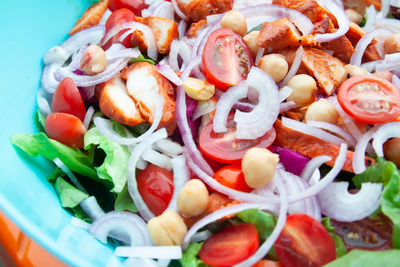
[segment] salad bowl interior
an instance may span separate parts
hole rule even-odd
[[[33,115],[36,108],[36,96],[40,83],[40,75],[43,65],[42,57],[49,48],[58,44],[67,38],[67,33],[82,13],[93,1],[86,0],[76,1],[69,0],[45,1],[23,1],[6,1],[1,5],[4,11],[0,18],[0,31],[2,36],[0,46],[3,52],[0,68],[3,85],[0,91],[0,98],[2,109],[1,119],[3,127],[0,133],[1,140],[0,147],[1,154],[0,167],[0,210],[13,221],[17,224],[19,228],[44,248],[67,264],[73,266],[104,266],[108,263],[118,263],[111,249],[93,238],[86,230],[70,225],[71,215],[60,206],[56,193],[50,184],[46,181],[46,177],[54,167],[47,161],[41,158],[31,158],[10,143],[10,136],[15,133],[32,133],[36,131],[33,119]]]

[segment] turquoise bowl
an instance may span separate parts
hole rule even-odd
[[[1,55],[0,66],[0,74],[2,85],[0,90],[1,112],[0,119],[2,123],[0,135],[0,209],[28,235],[44,248],[70,266],[94,266],[119,265],[119,261],[114,257],[112,249],[102,244],[96,240],[85,230],[70,225],[71,215],[61,208],[59,201],[51,185],[47,183],[46,177],[55,167],[43,158],[31,158],[11,145],[9,139],[13,133],[35,133],[33,115],[36,108],[36,93],[40,83],[40,75],[43,65],[42,57],[48,49],[60,43],[67,38],[67,34],[81,14],[94,1],[84,0],[43,0],[39,1],[21,0],[19,1],[3,1],[2,6],[3,11],[0,17],[0,33],[1,37],[0,46]]]

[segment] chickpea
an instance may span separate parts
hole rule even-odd
[[[260,33],[260,31],[253,31],[247,34],[243,37],[244,42],[245,42],[251,51],[254,57],[255,55],[256,57],[259,47],[257,41],[257,39]]]
[[[362,22],[363,18],[363,16],[355,10],[353,9],[347,9],[346,8],[345,13],[349,19],[351,21],[357,24],[360,24]]]
[[[305,106],[313,102],[316,94],[317,92],[317,85],[315,81],[311,76],[304,74],[300,74],[291,78],[288,83],[287,86],[291,87],[293,90],[292,94],[286,99],[289,101],[293,101],[295,102],[297,107],[300,107]]]
[[[151,238],[153,243],[158,246],[182,245],[185,234],[187,233],[187,228],[183,220],[177,212],[170,210],[168,210],[158,216],[153,218],[148,222],[147,227]]]
[[[241,36],[245,36],[247,32],[247,25],[246,20],[243,14],[237,10],[232,10],[230,11],[224,15],[220,23],[221,27],[227,28],[231,29],[236,32]]]
[[[106,56],[104,50],[100,47],[96,45],[90,45],[86,50],[81,60],[81,69],[88,75],[95,75],[104,71],[107,65],[107,61]]]
[[[329,123],[333,124],[337,124],[339,119],[339,115],[335,107],[335,106],[325,99],[321,99],[311,104],[308,108],[305,115],[305,121],[320,121]]]
[[[284,56],[280,54],[270,54],[262,57],[258,63],[258,67],[268,74],[273,78],[275,82],[279,82],[283,80],[287,74],[288,70],[288,64]]]
[[[211,98],[214,95],[215,91],[215,86],[207,81],[208,80],[204,80],[190,77],[185,80],[184,84],[184,88],[187,95],[193,99],[198,100],[207,100]]]
[[[267,149],[254,147],[248,150],[245,154],[243,158],[241,163],[242,169],[245,179],[247,185],[252,188],[260,188],[268,184],[273,179],[278,161],[279,161],[279,156],[271,152]]]
[[[385,142],[383,148],[384,150],[384,154],[385,158],[393,162],[399,167],[400,167],[400,138],[394,138]]]
[[[385,53],[388,54],[390,54],[400,52],[400,33],[395,33],[384,41],[384,45],[383,45]]]
[[[202,214],[207,208],[209,200],[209,194],[207,189],[203,182],[198,179],[193,179],[188,181],[181,190],[178,196],[177,202],[177,206],[180,213],[185,217],[193,217]]]

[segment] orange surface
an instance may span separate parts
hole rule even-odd
[[[30,267],[31,266],[43,266],[62,267],[66,267],[67,265],[63,263],[40,246],[26,235],[0,211],[0,250],[3,248],[8,255],[1,255],[1,250],[0,253],[0,266],[3,266],[1,261],[9,260],[13,261],[16,266]],[[7,263],[6,261],[5,266],[12,266],[12,263]]]

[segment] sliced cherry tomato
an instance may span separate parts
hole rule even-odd
[[[342,108],[357,121],[370,124],[383,123],[393,121],[400,117],[400,90],[391,83],[385,80],[372,75],[362,75],[358,76],[355,76],[345,81],[338,90],[338,100]]]
[[[247,75],[254,63],[251,51],[243,40],[241,36],[236,33],[232,30],[227,28],[221,28],[216,30],[209,36],[204,48],[204,50],[202,58],[204,74],[208,81],[213,84],[218,88],[225,91],[231,86],[238,84],[242,80],[246,79]]]
[[[50,138],[55,140],[68,146],[73,147],[83,148],[84,144],[83,137],[87,130],[81,120],[77,117],[73,115],[65,113],[52,113],[47,116],[45,124],[45,129],[47,134]]]
[[[280,262],[273,261],[269,260],[260,260],[260,261],[253,265],[252,267],[281,267],[282,265],[281,266]]]
[[[103,36],[107,36],[108,32],[113,28],[116,26],[120,25],[127,22],[132,22],[136,20],[133,12],[126,8],[120,8],[122,9],[115,10],[110,16],[107,20],[105,26],[105,35]],[[109,48],[113,43],[122,43],[125,47],[129,48],[131,45],[132,34],[131,34],[122,41],[124,42],[120,42],[119,39],[122,34],[128,30],[122,30],[117,34],[112,37],[103,47],[105,49]]]
[[[246,192],[251,192],[253,189],[248,186],[245,181],[244,175],[241,169],[241,165],[228,165],[218,170],[214,175],[214,179],[215,179],[220,183],[223,185],[236,190]]]
[[[259,239],[257,230],[253,224],[245,223],[243,224],[232,225],[215,234],[205,241],[199,253],[200,259],[206,264],[217,267],[232,266],[246,259],[255,253],[259,246]]]
[[[354,222],[339,222],[332,219],[332,224],[335,228],[335,232],[340,236],[341,236],[348,250],[356,249],[367,250],[385,250],[393,248],[392,241],[392,237],[393,225],[389,218],[382,214],[378,214],[372,219],[368,218],[368,217],[362,220]]]
[[[173,194],[174,187],[173,182],[173,175],[165,169],[149,163],[146,169],[140,171],[137,176],[138,190],[144,201],[152,213],[157,216],[163,213],[168,206]]]
[[[280,235],[275,243],[276,252],[279,259],[283,266],[288,267],[313,267],[322,266],[336,258],[336,251],[334,242],[326,229],[320,222],[305,214],[292,214],[287,217],[287,221]]]
[[[83,100],[79,91],[74,81],[70,78],[66,78],[61,81],[56,90],[53,98],[52,105],[53,112],[63,113],[67,113],[73,115],[74,115],[83,121],[85,117],[86,113],[85,106]]]
[[[233,115],[228,120],[227,127],[228,131],[224,133],[214,133],[212,126],[212,121],[203,127],[200,133],[199,140],[199,146],[202,152],[208,157],[216,161],[223,163],[239,163],[247,150],[253,147],[259,147],[266,148],[270,146],[275,139],[276,135],[275,129],[273,128],[262,137],[252,140],[235,139],[236,131],[233,120]]]
[[[112,12],[113,11],[123,8],[126,8],[133,12],[136,16],[141,16],[141,11],[149,6],[145,3],[145,0],[110,0],[109,3],[109,8]]]

